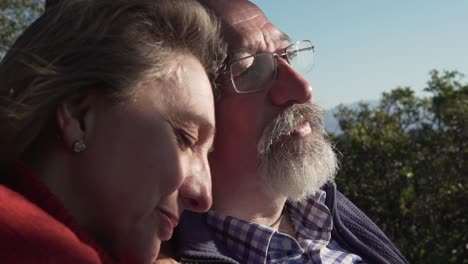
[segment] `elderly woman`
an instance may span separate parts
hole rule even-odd
[[[217,24],[198,3],[191,0],[66,0],[50,8],[22,34],[0,63],[0,263],[152,263],[158,255],[160,243],[170,238],[182,210],[205,211],[211,206],[211,191],[210,174],[207,158],[214,136],[214,103],[209,77],[213,77],[224,55],[224,45],[219,41]]]

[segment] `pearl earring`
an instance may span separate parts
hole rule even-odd
[[[80,139],[76,141],[73,144],[73,150],[75,153],[79,153],[82,152],[87,149],[87,147],[84,141],[84,139]]]

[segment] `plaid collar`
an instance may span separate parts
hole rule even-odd
[[[268,246],[272,237],[276,232],[276,230],[263,225],[256,224],[232,217],[223,215],[214,211],[209,211],[206,215],[206,220],[207,224],[214,228],[217,236],[227,247],[233,254],[232,257],[241,263],[265,263],[268,250]]]
[[[217,237],[223,242],[232,253],[234,258],[241,263],[274,263],[289,260],[297,259],[300,263],[304,263],[304,255],[311,256],[315,254],[304,254],[304,252],[317,253],[330,242],[333,223],[329,209],[324,204],[326,195],[324,191],[320,191],[303,202],[287,202],[285,207],[294,228],[298,234],[298,240],[297,240],[286,234],[281,233],[270,227],[246,221],[229,216],[226,216],[214,211],[209,211],[206,215],[206,221],[216,232]]]

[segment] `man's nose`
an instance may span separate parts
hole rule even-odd
[[[283,59],[279,58],[277,62],[278,64],[277,74],[276,78],[271,87],[269,91],[269,96],[272,104],[279,106],[286,106],[294,104],[302,104],[307,103],[312,101],[312,88],[310,84],[297,72]]]
[[[197,212],[205,212],[211,208],[212,204],[211,179],[210,172],[208,168],[207,170],[197,172],[192,175],[188,176],[180,187],[178,192],[179,194],[179,198],[181,201],[184,208],[185,209]]]

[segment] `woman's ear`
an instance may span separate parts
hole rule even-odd
[[[77,152],[83,151],[86,147],[86,139],[92,131],[96,108],[97,99],[95,95],[91,95],[76,95],[68,98],[61,102],[58,107],[56,113],[58,132],[62,141],[67,149]]]

